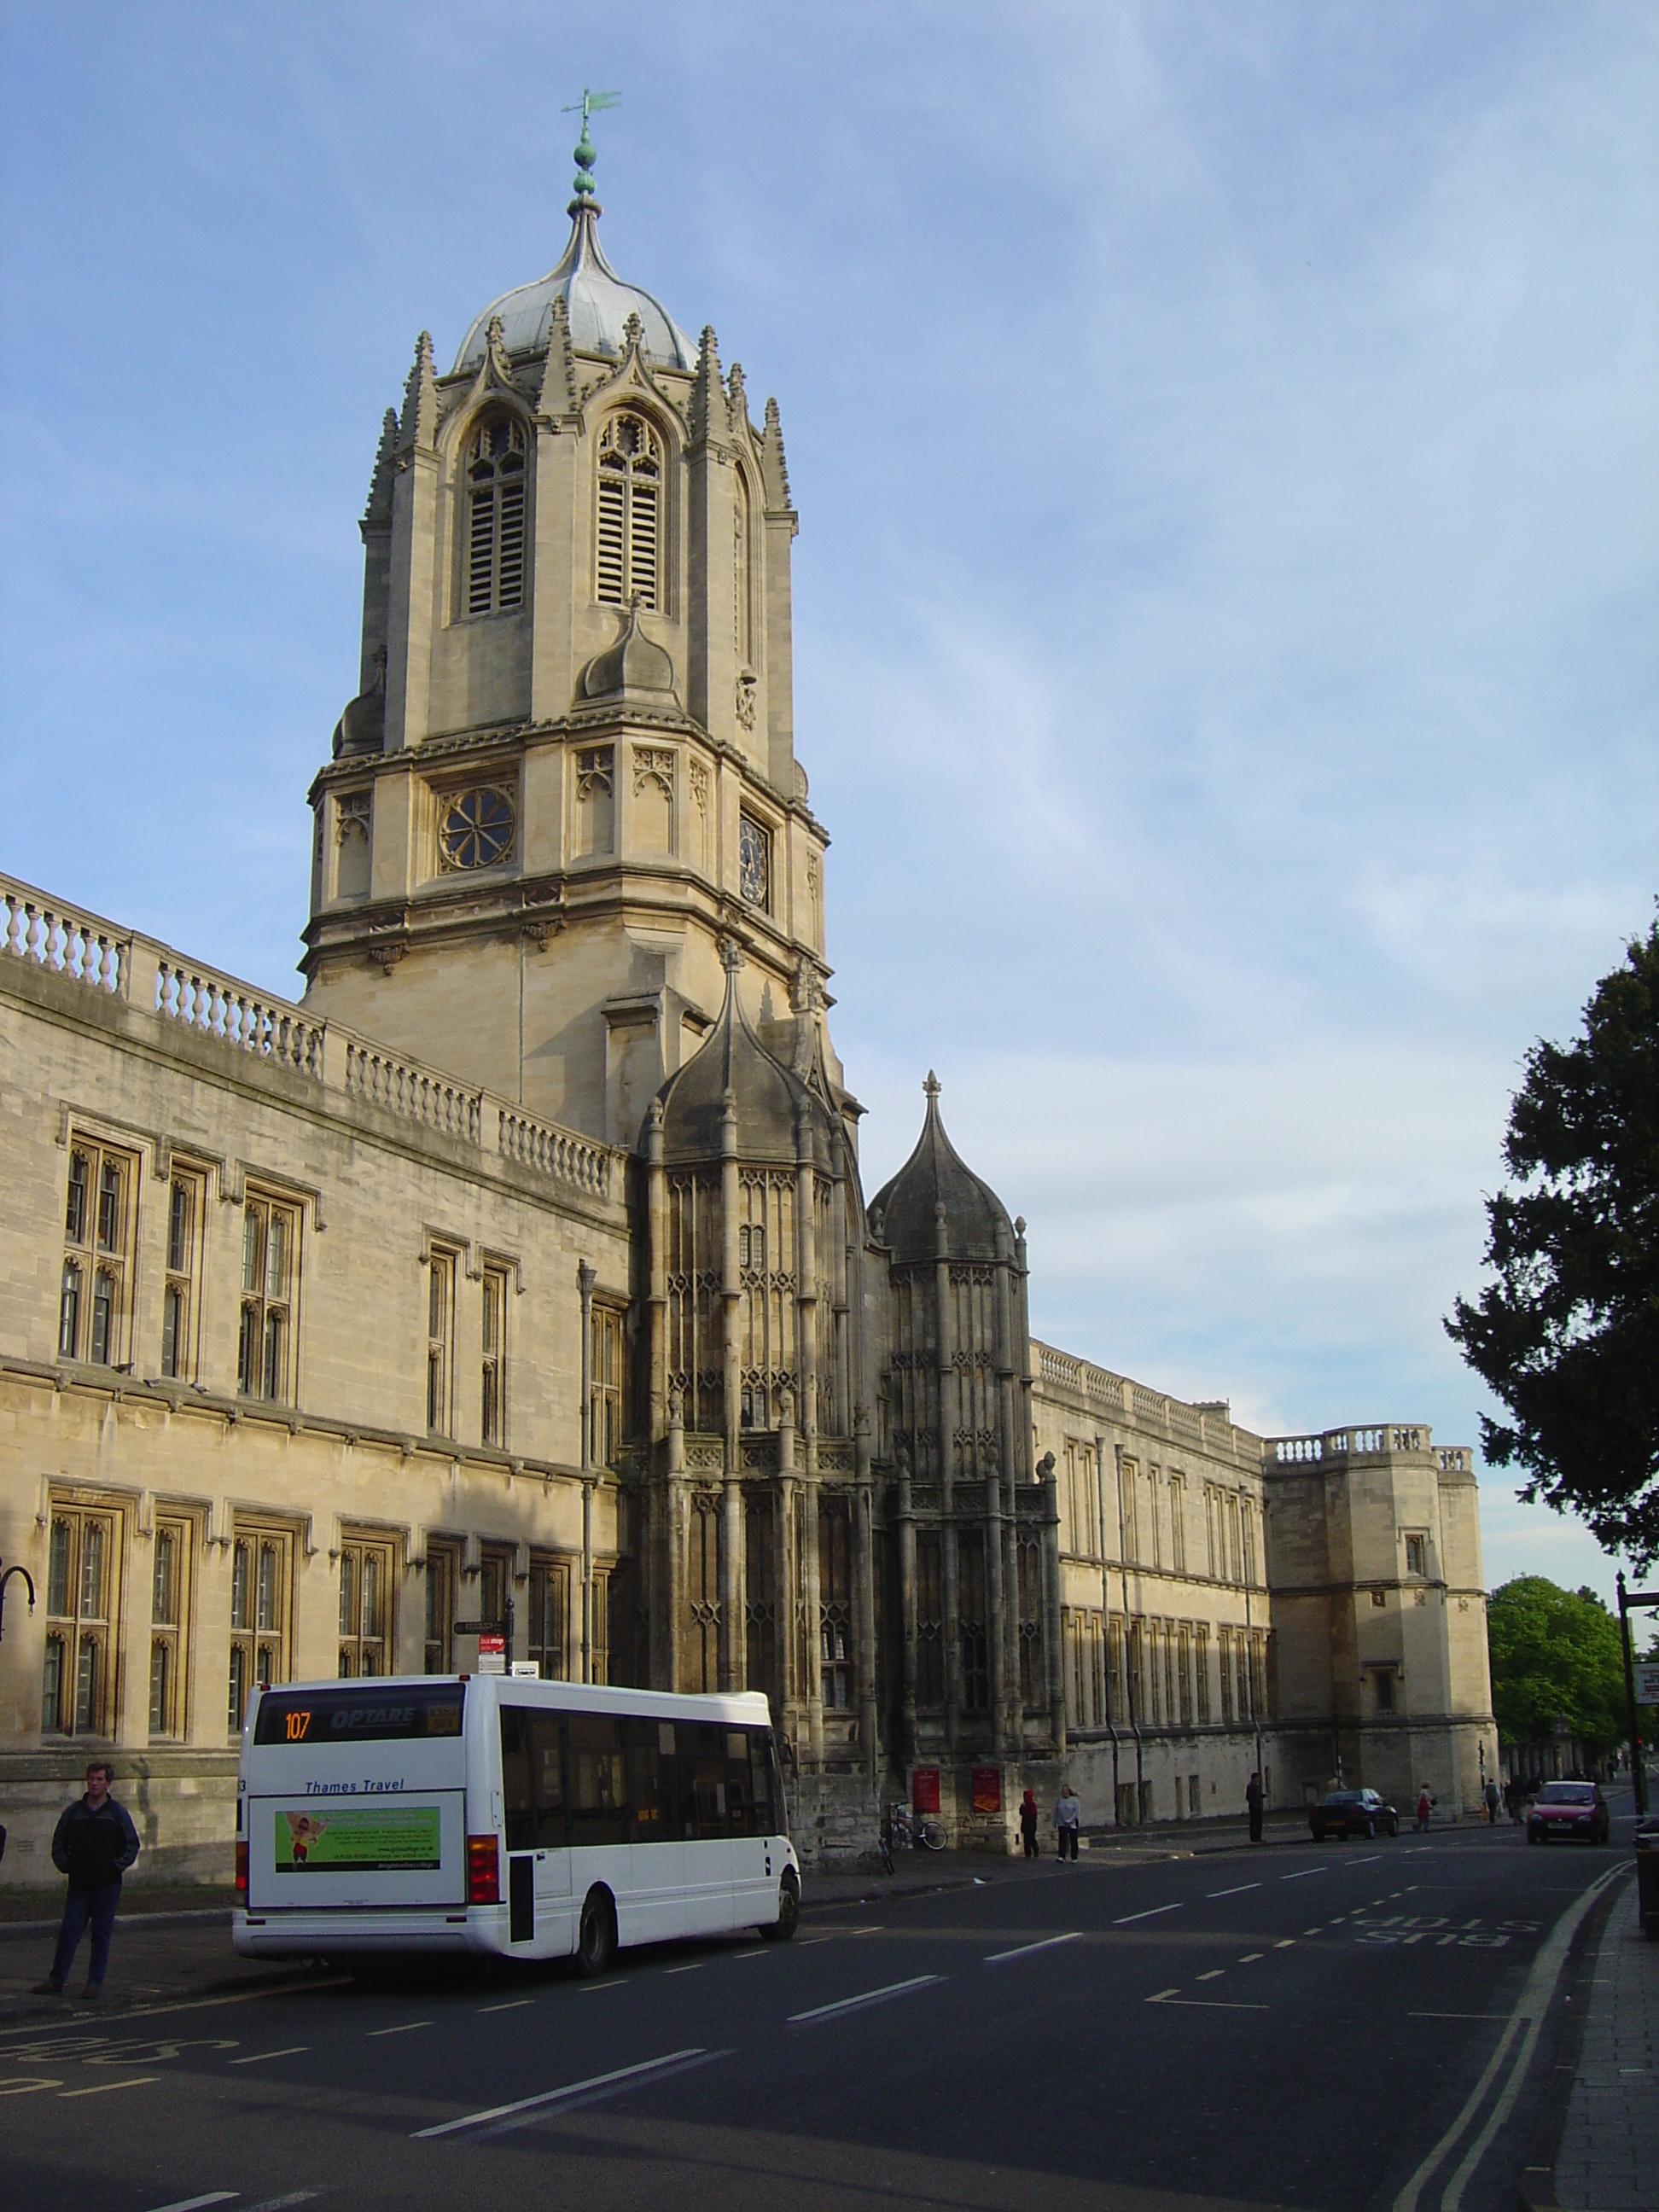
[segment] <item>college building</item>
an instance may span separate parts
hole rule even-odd
[[[606,263],[585,133],[567,248],[554,270],[485,307],[443,373],[424,333],[371,469],[358,685],[316,777],[303,995],[289,1003],[13,876],[0,874],[0,1128],[8,1233],[0,1262],[0,1780],[13,1881],[48,1880],[50,1828],[88,1755],[111,1753],[156,1875],[228,1869],[239,1729],[256,1683],[525,1664],[558,1679],[766,1692],[784,1749],[798,1843],[808,1863],[869,1848],[884,1796],[936,1802],[955,1839],[1005,1845],[1026,1784],[1048,1805],[1069,1777],[1094,1825],[1237,1814],[1253,1767],[1280,1806],[1341,1779],[1470,1805],[1495,1761],[1474,1458],[1406,1421],[1271,1439],[1031,1338],[1026,1228],[953,1150],[931,1073],[912,1156],[881,1191],[862,1187],[859,1103],[830,1038],[824,829],[793,746],[791,562],[797,520],[776,403],[752,419],[742,374]]]

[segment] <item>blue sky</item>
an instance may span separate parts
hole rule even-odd
[[[1474,1290],[1508,1098],[1534,1038],[1565,1036],[1658,890],[1659,14],[1638,6],[651,6],[78,7],[0,7],[0,864],[258,981],[291,993],[307,882],[306,787],[356,678],[361,513],[378,429],[424,326],[445,360],[483,301],[552,264],[566,238],[572,100],[586,82],[624,94],[596,127],[609,255],[781,403],[796,504],[797,740],[833,846],[827,879],[836,1042],[863,1101],[870,1190],[911,1146],[931,1065],[957,1144],[1030,1224],[1033,1328],[1073,1351],[1277,1432],[1407,1417],[1473,1443],[1482,1397],[1439,1327],[1456,1292]],[[1488,1580],[1529,1571],[1612,1588],[1592,1540],[1488,1475],[1483,1501]]]

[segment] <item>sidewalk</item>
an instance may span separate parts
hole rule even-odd
[[[1573,2083],[1553,2163],[1553,2199],[1534,2191],[1530,2201],[1540,2209],[1551,2203],[1575,2212],[1649,2212],[1659,2200],[1659,1943],[1645,1936],[1639,1923],[1635,1882],[1622,1887],[1598,1942],[1591,1973],[1579,1978],[1589,2001]]]

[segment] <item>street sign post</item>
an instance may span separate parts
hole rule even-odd
[[[1638,1705],[1659,1707],[1659,1662],[1638,1662],[1633,1663],[1635,1694]]]

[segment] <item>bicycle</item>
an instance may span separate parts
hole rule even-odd
[[[884,1870],[890,1876],[894,1872],[893,1849],[941,1852],[946,1845],[943,1825],[936,1819],[915,1814],[901,1802],[883,1806],[878,1845]]]

